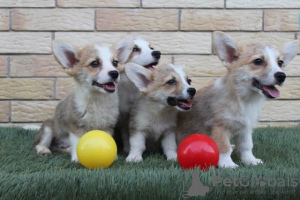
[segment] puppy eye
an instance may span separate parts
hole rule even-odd
[[[265,62],[261,59],[256,59],[252,62],[256,65],[261,65]]]
[[[285,61],[280,60],[279,59],[278,64],[281,68],[282,66],[284,62]]]
[[[152,50],[154,50],[154,48],[150,46],[148,47]]]
[[[92,66],[94,68],[99,67],[100,64],[99,61],[95,61],[91,62],[90,66]]]
[[[113,64],[114,67],[117,67],[118,65],[118,61],[117,60],[113,60],[112,64]]]
[[[140,49],[138,47],[134,47],[132,51],[134,52],[138,52]]]
[[[187,79],[187,82],[190,86],[192,81],[191,79]]]
[[[170,79],[172,80],[167,81],[167,84],[172,85],[176,85],[177,83],[178,82],[174,79]]]

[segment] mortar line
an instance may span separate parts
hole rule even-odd
[[[7,69],[7,77],[10,77],[10,64],[11,56],[8,56],[7,59],[7,67],[6,65]]]
[[[56,89],[57,81],[57,77],[54,78],[53,88],[54,86],[53,91],[53,99],[56,99],[57,92]]]
[[[265,11],[263,9],[262,16],[262,30],[264,33],[264,25],[265,17],[264,19]]]
[[[178,16],[178,31],[182,30],[181,29],[181,11],[182,13],[181,9],[179,9]]]
[[[97,9],[95,9],[94,12],[94,32],[98,31],[97,30],[96,22],[97,16]]]
[[[142,0],[140,0],[140,8],[143,8]]]
[[[9,122],[11,122],[11,101],[9,101]]]

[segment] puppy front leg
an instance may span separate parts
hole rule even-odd
[[[175,132],[173,131],[167,131],[164,135],[161,142],[164,153],[166,156],[168,161],[169,160],[177,161],[177,150],[176,139]]]
[[[74,162],[78,162],[77,152],[76,150],[78,142],[80,138],[74,134],[72,133],[70,133],[69,136],[71,150],[70,154],[71,152],[71,160]]]
[[[239,151],[241,158],[242,163],[245,165],[256,165],[262,163],[263,163],[261,159],[256,159],[252,152],[253,147],[252,134],[252,129],[246,129],[234,138],[237,149]]]
[[[133,135],[130,135],[129,141],[130,145],[130,149],[128,157],[126,158],[126,162],[140,162],[143,160],[142,155],[145,149],[146,149],[145,144],[145,136],[144,132],[140,131],[136,131]]]
[[[221,168],[234,168],[239,167],[233,161],[231,157],[231,154],[233,150],[230,144],[230,134],[229,130],[222,126],[214,126],[216,127],[213,127],[211,138],[212,137],[216,143],[219,149],[220,155],[218,166]]]

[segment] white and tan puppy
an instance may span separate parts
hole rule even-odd
[[[64,43],[56,42],[53,45],[53,53],[55,57],[65,70],[69,76],[74,78],[76,86],[73,92],[59,103],[52,118],[45,121],[42,126],[37,137],[33,143],[38,155],[51,155],[50,149],[56,149],[67,148],[70,144],[71,150],[71,160],[77,161],[76,147],[79,139],[86,132],[94,129],[103,130],[111,134],[116,123],[119,112],[118,105],[118,96],[116,90],[116,84],[119,79],[118,64],[116,53],[108,47],[104,46],[94,45],[88,46],[80,50],[75,49],[72,45]]]
[[[134,63],[140,65],[149,70],[154,70],[159,61],[161,54],[160,52],[153,49],[148,42],[140,38],[125,37],[125,38],[118,42],[116,46],[116,49],[118,53],[118,59],[121,65],[129,62]],[[124,71],[119,75],[121,76],[120,80],[118,93],[121,100],[120,103],[120,116],[117,125],[116,129],[116,134],[121,134],[122,138],[123,146],[124,151],[129,152],[129,119],[130,115],[129,114],[133,104],[139,95],[139,91],[135,85],[130,81],[128,79]]]
[[[181,67],[172,65],[164,66],[159,66],[152,72],[141,66],[129,62],[125,67],[125,71],[128,77],[142,93],[140,97],[135,101],[131,112],[130,125],[130,151],[128,156],[126,159],[127,162],[139,162],[143,160],[142,155],[146,147],[145,146],[146,138],[150,136],[157,140],[161,138],[161,144],[164,152],[168,160],[177,160],[177,147],[175,139],[175,134],[177,114],[178,111],[183,111],[190,110],[192,105],[190,101],[196,93],[196,90],[190,86],[190,81]]]
[[[279,96],[279,92],[274,85],[282,85],[286,77],[282,70],[294,57],[297,53],[298,43],[299,42],[295,41],[285,44],[281,50],[269,45],[262,43],[256,43],[244,46],[239,46],[228,36],[220,31],[213,34],[213,44],[218,56],[228,70],[226,75],[216,80],[214,84],[206,87],[198,91],[193,103],[195,107],[187,114],[185,113],[179,114],[177,132],[177,141],[178,145],[187,135],[194,133],[201,132],[209,134],[216,142],[220,151],[220,159],[217,166],[227,168],[234,168],[238,166],[231,159],[232,148],[230,144],[230,138],[233,137],[236,146],[236,150],[240,153],[242,163],[246,165],[256,165],[263,162],[252,154],[253,145],[252,136],[253,126],[257,123],[259,114],[263,103],[266,98],[275,98]]]

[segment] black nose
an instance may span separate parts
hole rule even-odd
[[[188,88],[187,91],[192,97],[196,94],[196,89],[194,88]]]
[[[275,76],[274,74],[276,81],[277,79],[278,83],[283,83],[285,81],[286,75],[285,73],[281,72],[277,72],[276,74],[275,72]]]
[[[152,54],[153,57],[157,59],[160,59],[161,53],[160,51],[153,51]]]
[[[109,71],[108,73],[110,77],[111,75],[111,78],[116,79],[118,78],[119,74],[119,72],[115,70],[113,71]]]

